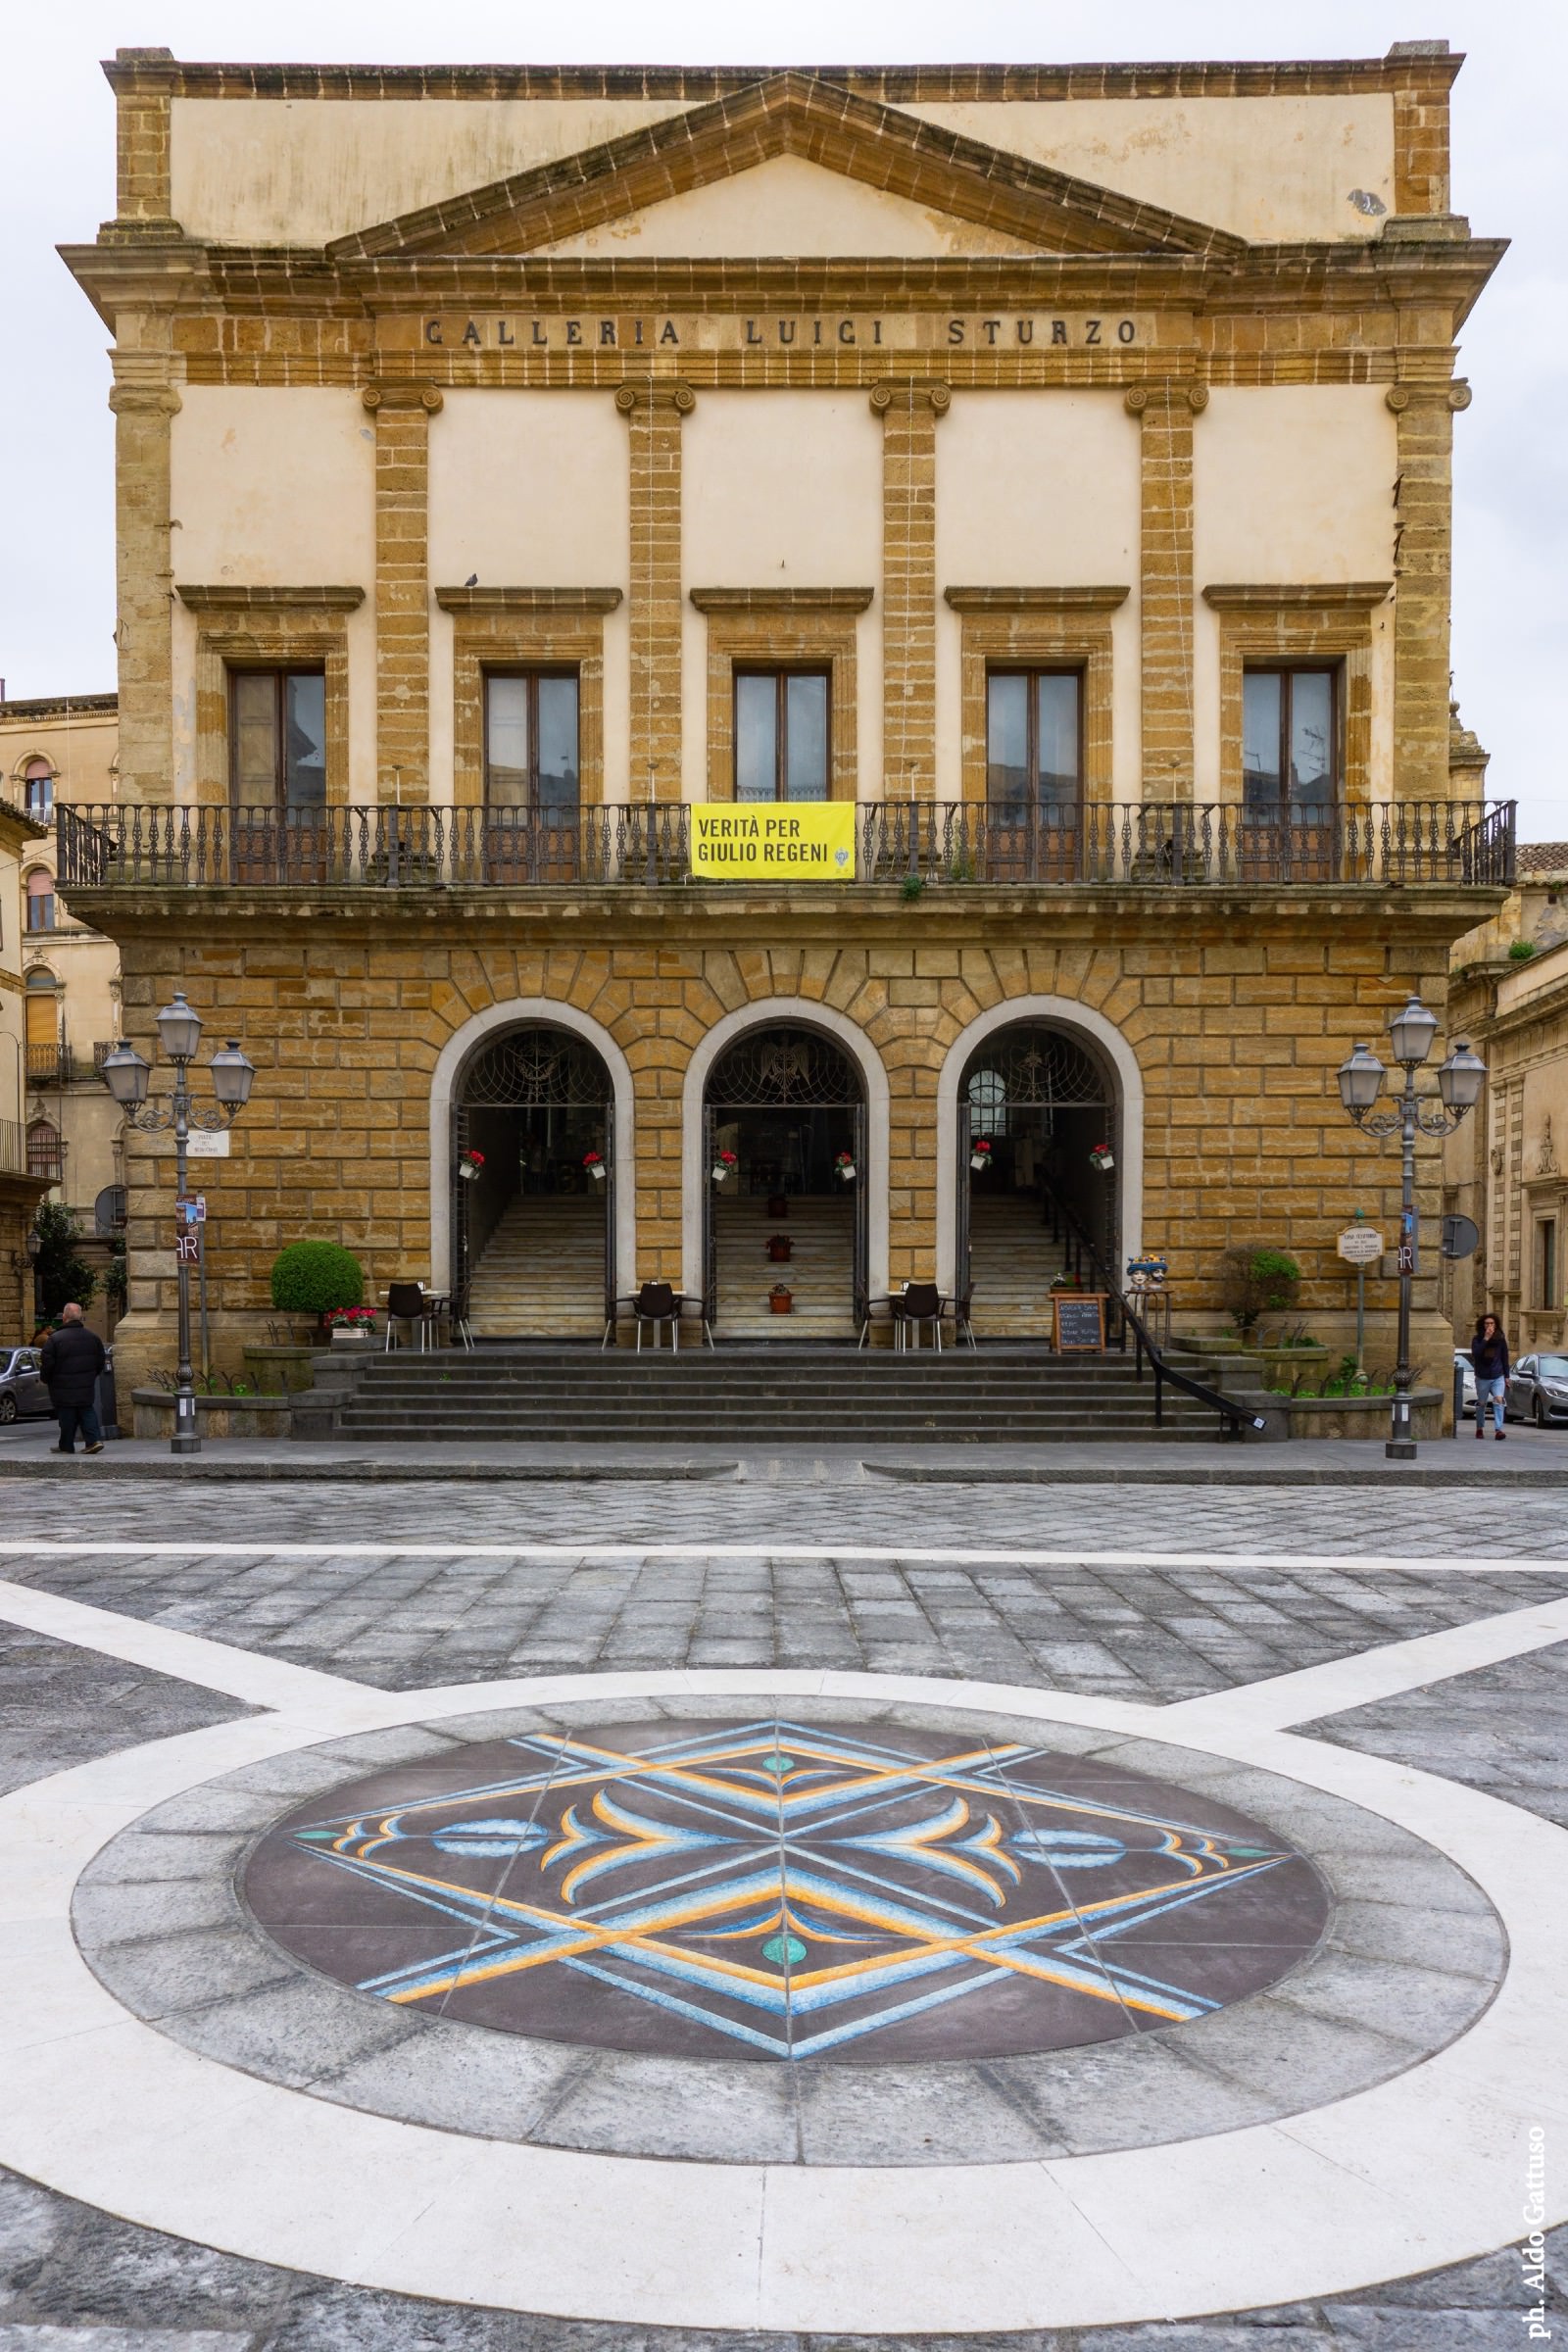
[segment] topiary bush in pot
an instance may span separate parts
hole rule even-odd
[[[286,1312],[322,1318],[338,1309],[362,1305],[364,1298],[364,1271],[356,1255],[336,1243],[321,1240],[308,1240],[289,1245],[274,1259],[270,1276],[272,1305]]]
[[[1298,1263],[1284,1251],[1262,1247],[1238,1247],[1225,1251],[1220,1262],[1224,1301],[1239,1334],[1249,1338],[1262,1313],[1286,1311],[1295,1303],[1301,1278]]]

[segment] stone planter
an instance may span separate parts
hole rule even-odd
[[[261,1396],[196,1396],[195,1402],[198,1434],[203,1438],[289,1439],[293,1436],[296,1404],[304,1405],[308,1399],[290,1392]],[[162,1389],[139,1389],[132,1392],[132,1435],[138,1439],[166,1440],[173,1434],[175,1397]]]
[[[371,1348],[375,1343],[374,1332],[350,1328],[335,1327],[330,1334],[330,1344],[333,1348],[355,1350],[363,1352]]]
[[[313,1346],[307,1342],[295,1346],[274,1345],[244,1347],[243,1357],[246,1375],[260,1394],[306,1391],[312,1384]]]
[[[1348,1439],[1382,1442],[1390,1436],[1391,1400],[1389,1396],[1308,1398],[1274,1396],[1267,1399],[1287,1419],[1290,1438]],[[1445,1436],[1444,1397],[1439,1390],[1420,1388],[1410,1391],[1412,1434],[1418,1440],[1434,1440]]]

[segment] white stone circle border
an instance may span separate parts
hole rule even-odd
[[[266,2263],[411,2296],[636,2326],[900,2335],[1121,2325],[1323,2297],[1473,2257],[1522,2236],[1528,2132],[1568,2123],[1568,1831],[1460,1785],[1294,1734],[1033,1690],[862,1674],[675,1670],[564,1677],[386,1695],[346,1685],[289,1712],[243,1719],[102,1759],[16,1791],[0,1808],[0,2163],[124,2219]],[[1494,2002],[1456,2041],[1389,2081],[1302,2115],[1154,2148],[971,2167],[772,2167],[631,2158],[475,2138],[325,2103],[238,2072],[168,2039],[114,2001],[77,1953],[69,1923],[74,1881],[98,1848],[152,1806],[236,1767],[368,1728],[428,1722],[489,1706],[686,1694],[781,1701],[805,1695],[897,1701],[1104,1728],[1257,1766],[1362,1806],[1422,1838],[1469,1873],[1496,1908],[1509,1936],[1509,1971]],[[1553,2188],[1546,2226],[1568,2217],[1566,2182]]]

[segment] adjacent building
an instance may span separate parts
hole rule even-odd
[[[109,1268],[112,1243],[124,1234],[125,1195],[120,1113],[97,1073],[103,1057],[120,1036],[120,959],[115,941],[68,907],[58,888],[55,808],[82,802],[114,806],[119,791],[117,697],[102,693],[80,697],[0,701],[0,790],[35,826],[21,860],[18,955],[22,991],[21,1120],[27,1172],[48,1187],[45,1196],[71,1208],[82,1238],[82,1255],[100,1274],[87,1318],[107,1335],[115,1305],[103,1279]]]
[[[1168,1257],[1179,1321],[1223,1324],[1222,1252],[1242,1242],[1289,1247],[1304,1267],[1303,1311],[1325,1338],[1350,1331],[1354,1300],[1333,1236],[1397,1176],[1341,1112],[1333,1071],[1417,987],[1443,1007],[1451,942],[1493,915],[1511,877],[1511,815],[1449,752],[1448,619],[1456,337],[1502,251],[1451,209],[1446,44],[1412,41],[1365,62],[781,72],[182,65],[164,50],[120,52],[118,216],[67,261],[113,334],[118,445],[120,785],[65,811],[60,885],[71,913],[120,948],[127,1034],[152,1057],[152,1014],[176,985],[260,1065],[252,1102],[203,1178],[220,1354],[265,1327],[270,1256],[301,1235],[331,1234],[363,1253],[374,1291],[408,1277],[462,1295],[482,1334],[591,1335],[642,1280],[667,1280],[729,1333],[856,1335],[868,1301],[910,1277],[970,1300],[979,1333],[1039,1333],[1064,1232],[1102,1284],[1145,1249]],[[153,1137],[127,1140],[133,1307],[119,1344],[136,1365],[172,1360],[171,1168]],[[1447,1348],[1432,1271],[1418,1285],[1418,1354]],[[767,1241],[788,1225],[793,1314],[773,1312]],[[1441,1206],[1441,1157],[1422,1152],[1422,1204]]]

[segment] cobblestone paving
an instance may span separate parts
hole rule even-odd
[[[0,1622],[0,1795],[47,1772],[54,1773],[145,1740],[172,1736],[252,1711],[228,1698],[79,1649]]]
[[[13,1487],[5,1494],[4,1531],[51,1538],[256,1540],[253,1558],[0,1559],[0,1575],[395,1689],[541,1668],[746,1663],[839,1665],[993,1678],[1167,1701],[1552,1597],[1552,1577],[1200,1567],[1175,1569],[739,1560],[599,1564],[483,1559],[301,1560],[268,1553],[267,1541],[531,1542],[743,1541],[749,1514],[733,1489],[531,1492],[429,1486],[373,1494],[189,1493],[58,1498]],[[583,2324],[418,2303],[240,2260],[119,2221],[0,2173],[0,2352],[892,2352],[891,2339],[716,2333]],[[1320,1493],[937,1491],[767,1494],[766,1526],[773,1543],[1174,1549],[1563,1556],[1568,1544],[1561,1505],[1550,1495],[1393,1497]],[[1188,2323],[919,2340],[919,2352],[1474,2352],[1524,2343],[1529,2303],[1517,2252],[1508,2252],[1342,2300]],[[1324,1722],[1314,1736],[1413,1762],[1568,1821],[1566,1644]],[[118,1746],[243,1712],[228,1700],[15,1630],[0,1629],[1,1784],[8,1787]],[[1568,2336],[1568,2230],[1549,2239],[1546,2325]]]
[[[1475,1557],[1568,1556],[1568,1511],[1560,1492],[1481,1490],[1167,1487],[908,1486],[833,1468],[830,1483],[814,1483],[824,1466],[808,1462],[766,1478],[677,1483],[479,1485],[435,1480],[396,1486],[143,1486],[122,1481],[96,1496],[86,1489],[0,1480],[0,1530],[8,1537],[234,1541],[323,1542],[627,1543],[742,1542],[764,1533],[770,1543],[1061,1549],[1264,1550]]]
[[[1144,1700],[1175,1701],[1548,1599],[1557,1588],[1552,1575],[1377,1574],[1316,1570],[973,1566],[956,1563],[689,1559],[617,1563],[421,1557],[302,1559],[258,1551],[255,1555],[46,1560],[11,1573],[56,1593],[396,1690],[548,1671],[627,1670],[674,1665],[815,1667],[1008,1682]]]

